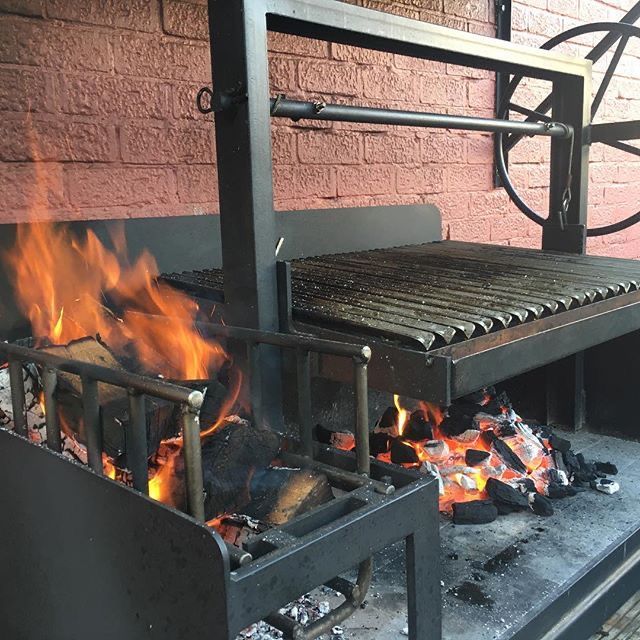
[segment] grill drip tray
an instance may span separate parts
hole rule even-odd
[[[369,384],[374,388],[447,405],[451,400],[640,329],[640,261],[568,254],[537,250],[447,241],[421,245],[365,251],[294,260],[282,269],[280,281],[281,318],[289,331],[299,331],[325,338],[368,343],[374,354],[369,367]],[[222,269],[164,275],[168,282],[200,298],[224,302]],[[351,371],[331,358],[321,358],[319,375],[347,382],[351,380]]]
[[[609,573],[623,557],[631,557],[640,546],[640,535],[632,535],[640,526],[640,503],[637,498],[640,481],[640,443],[587,433],[567,434],[576,451],[581,451],[588,457],[615,461],[620,472],[616,478],[622,487],[617,494],[609,495],[588,491],[575,497],[554,502],[555,514],[549,518],[541,518],[529,513],[511,514],[487,525],[456,526],[444,521],[441,528],[443,597],[443,638],[447,640],[505,640],[509,638],[540,638],[570,609],[583,601],[587,595],[605,583],[605,577],[596,570],[587,575],[587,571],[600,563]],[[355,640],[384,640],[402,636],[401,631],[406,624],[406,611],[404,603],[404,565],[402,548],[395,547],[376,556],[374,579],[369,595],[370,608],[356,612],[345,626],[346,635]],[[493,601],[490,606],[470,603],[455,597],[452,591],[468,582],[478,588],[469,592],[480,601],[485,597]],[[586,636],[574,631],[565,637],[578,639]],[[630,535],[625,551],[617,548]],[[629,586],[632,595],[637,582]]]

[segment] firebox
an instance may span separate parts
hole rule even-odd
[[[594,368],[610,372],[613,357],[635,342],[640,328],[640,266],[634,261],[584,255],[587,229],[588,153],[592,140],[618,142],[631,136],[627,123],[591,127],[591,62],[323,0],[208,0],[214,89],[202,88],[197,98],[200,111],[215,114],[221,217],[126,221],[129,255],[116,232],[105,250],[108,224],[76,225],[81,241],[42,225],[18,226],[17,237],[43,255],[50,244],[74,252],[68,271],[68,304],[30,307],[31,338],[12,327],[0,349],[7,366],[0,371],[0,418],[11,430],[0,429],[0,494],[9,522],[0,535],[0,556],[8,574],[0,593],[11,638],[230,638],[262,618],[287,638],[314,638],[328,631],[340,636],[345,619],[367,628],[366,616],[387,606],[389,631],[417,640],[448,638],[574,638],[587,636],[636,587],[640,562],[640,507],[631,489],[637,481],[637,443],[587,429]],[[498,135],[497,164],[506,189],[527,216],[541,219],[518,198],[508,179],[501,136],[551,138],[550,206],[540,251],[443,240],[438,208],[422,205],[275,213],[272,192],[271,117],[479,131]],[[526,120],[493,119],[295,100],[269,95],[267,41],[269,30],[503,73],[551,80],[553,90],[545,110],[528,111]],[[309,624],[280,607],[322,584],[343,601]],[[539,422],[528,424],[517,414],[519,398],[539,400]],[[636,33],[617,23],[601,25],[609,45]],[[180,482],[170,498],[155,493],[166,470]],[[484,499],[442,501],[448,486]],[[551,506],[550,488],[566,497],[582,488],[586,495]],[[633,390],[622,384],[616,404],[634,404]],[[86,305],[73,288],[86,286],[95,294]],[[196,356],[175,364],[185,343]],[[551,422],[575,431],[552,431]],[[508,386],[513,404],[498,390]],[[131,246],[148,250],[133,257]]]

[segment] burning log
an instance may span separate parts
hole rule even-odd
[[[251,480],[250,488],[251,502],[243,509],[243,513],[253,518],[274,526],[281,525],[302,514],[333,499],[332,489],[326,475],[314,471],[276,467],[270,467],[255,472]]]
[[[252,476],[258,471],[267,468],[277,455],[280,448],[280,437],[272,430],[256,428],[245,421],[238,420],[234,422],[228,421],[204,441],[202,451],[203,474],[205,493],[205,510],[207,519],[229,512],[241,512],[250,501],[250,484]]]
[[[103,431],[104,450],[120,466],[126,467],[126,460],[121,456],[126,449],[125,434],[129,416],[128,394],[125,389],[98,382],[98,393]],[[56,394],[60,424],[63,429],[85,445],[86,441],[83,420],[82,387],[80,377],[59,371]],[[89,337],[73,341],[65,345],[46,347],[44,351],[63,357],[109,368],[123,370],[122,366],[107,346],[95,338]],[[147,436],[149,454],[156,450],[161,440],[176,435],[179,423],[175,418],[175,409],[174,404],[146,396],[145,400]]]
[[[476,500],[467,502],[455,503],[452,505],[453,513],[453,520],[454,524],[462,525],[477,524],[486,524],[494,521],[498,515],[498,509],[492,500]]]

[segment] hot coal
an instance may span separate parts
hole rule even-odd
[[[467,449],[465,453],[465,463],[469,466],[473,467],[481,464],[487,460],[490,456],[489,452],[482,450],[471,449]]]
[[[370,455],[375,456],[388,452],[391,445],[391,438],[388,434],[380,432],[372,432],[369,436],[369,445]]]
[[[500,513],[509,513],[513,511],[518,511],[526,509],[529,505],[527,497],[520,492],[509,485],[501,481],[490,477],[486,484],[486,490],[488,494],[494,502]]]
[[[458,436],[466,431],[473,429],[473,416],[464,414],[462,415],[450,415],[444,418],[444,419],[439,426],[444,435],[451,437]]]
[[[597,471],[604,474],[609,475],[617,475],[618,471],[616,465],[610,462],[599,462],[595,461],[594,464]]]
[[[318,423],[315,428],[315,434],[317,441],[331,446],[338,449],[349,451],[355,449],[355,437],[352,431],[335,427],[328,427]]]
[[[492,500],[476,500],[474,501],[455,503],[453,505],[453,520],[454,524],[462,525],[475,524],[484,524],[492,522],[498,517],[498,510]]]
[[[419,441],[432,440],[433,436],[432,427],[424,411],[419,409],[412,412],[407,421],[402,434],[404,439],[417,442]]]
[[[512,409],[512,404],[510,399],[507,393],[503,391],[503,392],[493,396],[484,406],[483,410],[488,413],[498,415],[502,412],[503,407],[508,410]]]
[[[482,437],[486,442],[491,444],[492,448],[505,465],[513,470],[524,474],[527,470],[526,466],[518,456],[508,445],[494,434],[490,429],[482,433]]]
[[[393,439],[390,446],[391,461],[395,464],[417,464],[419,461],[418,455],[415,449],[401,439]]]
[[[550,499],[538,493],[533,493],[530,505],[534,513],[540,516],[547,517],[553,515],[554,511],[552,503]]]
[[[549,437],[549,445],[555,450],[564,453],[568,452],[571,448],[570,441],[553,434]]]
[[[395,428],[398,422],[398,417],[399,413],[397,408],[393,406],[389,406],[384,412],[380,418],[376,426],[376,429],[385,430],[391,430]]]

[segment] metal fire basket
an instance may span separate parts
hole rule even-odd
[[[343,494],[326,504],[253,538],[244,550],[225,543],[217,533],[204,525],[204,500],[198,412],[203,400],[202,393],[160,380],[63,358],[43,351],[2,343],[0,352],[8,361],[15,432],[0,428],[0,504],[13,526],[0,528],[0,559],[6,574],[20,579],[1,581],[0,594],[6,613],[2,628],[14,638],[81,640],[91,628],[92,638],[209,638],[229,640],[248,625],[264,617],[291,638],[313,639],[348,617],[364,600],[372,574],[371,554],[399,540],[406,542],[409,633],[412,640],[439,637],[440,586],[438,568],[438,487],[435,479],[371,461],[368,454],[367,347],[249,329],[202,324],[203,333],[246,343],[249,353],[257,355],[260,343],[294,350],[298,361],[300,432],[299,453],[282,452],[284,464],[321,471]],[[340,452],[311,441],[310,354],[316,352],[352,360],[356,403],[356,455]],[[177,403],[182,409],[182,429],[189,516],[148,498],[145,395]],[[101,422],[98,383],[127,388],[131,420],[124,445],[133,488],[103,477]],[[56,406],[56,387],[58,371],[80,376],[89,468],[62,457]],[[281,606],[324,583],[345,596],[345,602],[307,628],[277,613]],[[36,362],[42,369],[47,432],[46,448],[27,441],[23,365]],[[357,580],[354,584],[339,575],[359,564]]]

